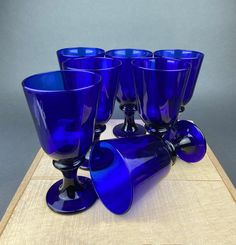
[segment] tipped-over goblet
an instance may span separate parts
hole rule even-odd
[[[61,171],[63,175],[63,179],[53,184],[48,191],[46,197],[47,205],[54,211],[60,213],[72,213],[84,211],[88,208],[96,201],[97,197],[90,179],[82,176],[77,177],[77,169],[84,160],[85,155],[91,146],[93,138],[96,112],[101,79],[99,75],[90,72],[82,71],[57,71],[34,75],[27,78],[22,82],[23,88],[42,148],[53,160],[54,167]]]
[[[134,118],[134,114],[137,109],[135,92],[131,61],[138,58],[145,57],[152,57],[152,52],[146,50],[134,49],[117,49],[113,50],[106,51],[106,56],[113,58],[122,60],[122,65],[119,71],[119,77],[118,75],[119,83],[117,97],[117,99],[120,104],[120,110],[124,111],[125,117],[124,123],[118,125],[114,127],[113,132],[116,137],[123,137],[135,135],[140,135],[145,134],[145,130],[143,126],[136,124]]]
[[[81,57],[103,57],[105,53],[106,52],[102,49],[93,47],[72,47],[70,48],[64,48],[57,51],[57,55],[59,64],[61,70],[63,69],[62,67],[64,62],[71,59],[75,59]]]
[[[201,67],[202,62],[204,57],[204,54],[198,51],[187,50],[175,49],[169,50],[158,50],[154,52],[154,56],[157,57],[162,57],[180,59],[185,61],[191,64],[191,67],[189,76],[184,94],[181,105],[180,112],[184,112],[185,106],[191,99],[193,95],[197,80]]]
[[[95,134],[94,141],[98,141],[102,132],[106,129],[106,124],[112,116],[113,111],[116,97],[118,84],[118,72],[121,65],[121,61],[117,59],[108,58],[104,57],[87,57],[83,58],[79,58],[67,61],[63,65],[64,70],[75,70],[79,69],[91,71],[100,75],[101,77],[101,91],[99,97],[97,113],[96,117],[95,130]],[[84,169],[88,169],[88,161],[84,161],[80,167]]]
[[[148,135],[106,140],[97,142],[92,149],[90,157],[90,172],[94,187],[99,197],[107,209],[116,214],[122,214],[128,211],[132,205],[133,199],[140,200],[141,195],[145,195],[150,187],[167,175],[176,158],[176,153],[182,160],[193,162],[198,160],[199,154],[206,145],[203,135],[199,133],[197,127],[189,121],[182,121],[179,125],[179,137],[177,141],[172,142],[161,139],[154,135]],[[186,126],[190,129],[187,131],[185,130]],[[149,179],[151,181],[145,181]]]

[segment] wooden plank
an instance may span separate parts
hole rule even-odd
[[[0,225],[0,235],[1,235],[11,216],[17,204],[25,190],[25,189],[30,181],[31,178],[41,159],[44,153],[42,149],[40,149],[33,161],[31,165],[23,179],[21,183],[11,201],[4,215],[1,220]]]
[[[127,244],[212,244],[228,244],[236,245],[236,206],[222,181],[175,181],[164,180],[159,183],[153,182],[151,188],[135,201],[130,211],[122,216],[115,215],[107,211],[99,200],[95,204],[92,208],[83,213],[67,216],[54,213],[46,207],[45,196],[47,191],[54,181],[50,180],[32,180],[27,187],[0,239],[0,245],[37,244],[55,244],[60,245],[69,244],[90,245],[110,244],[114,245]]]

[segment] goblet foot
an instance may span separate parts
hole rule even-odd
[[[120,108],[123,112],[124,110],[125,118],[124,123],[116,125],[113,129],[113,133],[116,137],[120,138],[121,137],[125,137],[141,135],[147,134],[145,128],[141,125],[135,123],[134,117],[134,113],[135,113],[137,109],[135,104],[123,104],[125,105],[120,105]]]
[[[175,147],[177,155],[183,160],[187,162],[192,163],[200,161],[204,156],[206,152],[206,142],[205,138],[203,134],[200,130],[193,122],[186,120],[180,120],[175,123],[175,127],[176,133],[175,139],[171,140]]]
[[[124,137],[135,136],[140,135],[144,135],[146,134],[146,130],[145,129],[142,125],[138,124],[135,124],[135,126],[132,131],[126,131],[124,127],[125,126],[123,123],[121,124],[116,125],[113,129],[113,133],[117,138]]]
[[[60,189],[63,183],[63,180],[60,180],[53,184],[48,191],[46,197],[47,206],[55,212],[64,214],[75,213],[81,212],[86,210],[93,205],[97,198],[97,195],[90,179],[86,177],[79,176],[78,178],[78,182],[79,184],[75,186],[69,186],[62,192]]]
[[[168,129],[162,128],[159,129],[154,127],[151,125],[144,125],[148,133],[156,136],[163,139],[165,141],[167,141],[175,147],[175,151],[179,158],[187,162],[192,163],[200,161],[204,156],[206,152],[206,142],[205,138],[203,134],[200,130],[192,121],[184,120],[177,121],[171,126]]]

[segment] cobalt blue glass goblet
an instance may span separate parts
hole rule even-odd
[[[139,59],[141,60],[132,61],[136,88],[138,109],[141,117],[145,123],[148,132],[159,136],[178,144],[184,140],[186,142],[197,142],[198,148],[191,148],[186,156],[185,161],[190,162],[195,162],[200,160],[204,157],[206,150],[206,142],[204,136],[195,124],[189,121],[181,120],[183,121],[177,121],[179,111],[186,86],[186,82],[188,78],[191,66],[192,65],[181,60],[159,57],[152,59]],[[183,138],[183,134],[189,136]],[[185,133],[189,131],[189,135]]]
[[[179,140],[175,142],[166,141],[154,135],[149,135],[137,136],[99,141],[93,146],[90,158],[90,170],[92,181],[98,196],[108,210],[116,214],[122,214],[128,211],[130,208],[134,199],[138,199],[147,192],[149,188],[168,174],[172,164],[174,164],[176,159],[176,154],[183,160],[192,162],[199,159],[194,158],[195,153],[198,153],[202,148],[203,139],[201,134],[196,133],[193,126],[190,131],[180,130]],[[187,125],[179,125],[179,128],[183,128]]]
[[[60,213],[72,213],[84,211],[88,208],[96,201],[97,197],[90,179],[82,176],[77,177],[77,169],[84,160],[85,155],[91,146],[93,138],[96,112],[101,79],[99,75],[90,72],[82,71],[57,71],[34,75],[27,78],[22,82],[23,88],[42,148],[53,160],[54,167],[61,171],[63,175],[63,179],[53,184],[48,191],[46,197],[47,205],[54,211]]]
[[[95,134],[94,141],[98,141],[102,132],[106,129],[106,124],[112,116],[113,111],[116,97],[118,85],[118,72],[121,65],[121,61],[117,59],[108,58],[104,57],[87,57],[83,58],[79,58],[66,61],[63,65],[64,70],[79,70],[77,69],[87,70],[99,74],[101,77],[101,91],[99,97],[95,127]],[[88,169],[88,161],[84,161],[80,167],[84,169]]]
[[[103,49],[91,47],[72,47],[70,48],[64,48],[57,51],[57,55],[59,64],[61,70],[63,69],[62,67],[64,62],[71,59],[75,59],[81,57],[103,57],[105,53],[105,52]]]
[[[124,111],[125,117],[124,123],[118,125],[114,127],[113,132],[116,137],[123,137],[135,135],[140,135],[145,134],[145,130],[143,126],[136,124],[134,118],[134,114],[137,109],[135,92],[131,61],[138,58],[145,57],[152,57],[153,53],[147,50],[133,49],[116,49],[107,51],[105,55],[112,58],[122,60],[122,65],[119,71],[118,79],[119,81],[117,96],[117,99],[120,104],[120,110]]]
[[[145,123],[148,132],[156,132],[161,135],[166,133],[173,125],[177,119],[185,89],[190,67],[190,64],[183,61],[159,57],[160,58],[146,58],[132,61],[137,98],[138,109],[141,117]]]
[[[180,59],[185,61],[191,64],[191,67],[189,77],[187,81],[186,89],[183,97],[181,106],[180,111],[180,112],[184,112],[185,106],[191,99],[193,95],[197,80],[201,67],[202,62],[204,57],[204,54],[198,51],[187,50],[177,49],[168,49],[166,50],[158,50],[154,52],[154,56],[157,57],[162,57]]]

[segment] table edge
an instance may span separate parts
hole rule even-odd
[[[236,191],[235,187],[226,173],[219,161],[209,146],[208,147],[207,154],[215,168],[227,188],[233,199],[236,203]]]
[[[27,186],[31,179],[31,178],[35,171],[38,165],[44,154],[44,152],[41,147],[40,149],[36,155],[24,177],[9,204],[0,222],[0,235],[2,234],[17,204],[24,192]]]
[[[44,154],[44,152],[41,147],[40,149],[36,155],[31,165],[23,179],[12,199],[9,204],[0,222],[0,237],[3,232],[13,212],[18,202],[23,194],[35,171],[38,165]],[[228,190],[234,201],[236,202],[236,190],[233,184],[229,178],[218,160],[213,152],[209,146],[207,146],[207,153],[206,153],[210,159],[216,170],[220,176],[224,184]]]

